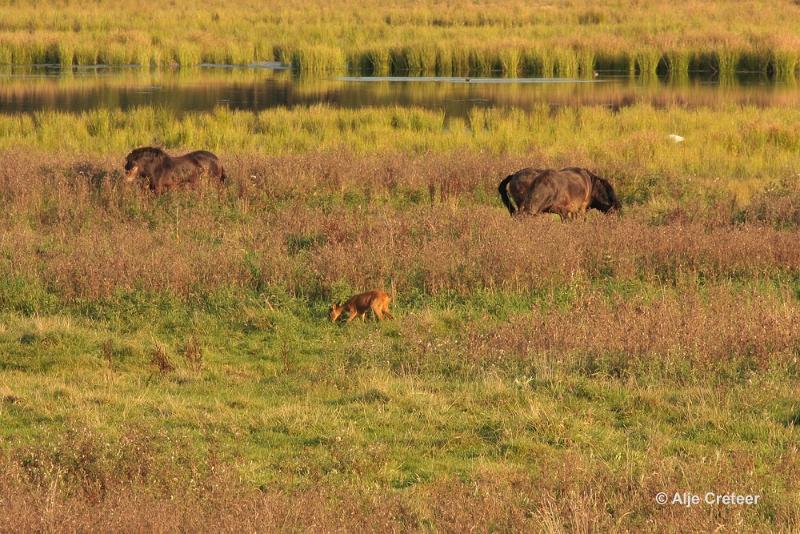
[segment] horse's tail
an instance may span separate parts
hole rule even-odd
[[[517,209],[511,201],[508,194],[508,186],[509,182],[513,179],[514,175],[512,174],[503,179],[498,186],[498,191],[501,197],[502,201],[512,216],[514,215]]]

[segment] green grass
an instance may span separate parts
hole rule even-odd
[[[533,355],[532,359],[469,352],[477,337],[502,329],[507,317],[525,321],[530,309],[549,303],[531,296],[485,293],[455,304],[434,301],[396,306],[397,321],[343,326],[324,322],[324,302],[297,300],[275,292],[267,294],[223,294],[188,303],[133,293],[104,302],[70,305],[44,315],[0,314],[0,442],[13,449],[68,439],[73,428],[115,447],[131,430],[181,446],[171,452],[200,465],[212,453],[218,462],[235,464],[248,485],[297,491],[320,486],[373,486],[402,494],[452,476],[467,481],[518,473],[530,480],[548,479],[566,482],[565,474],[541,472],[541,467],[566,460],[577,464],[589,478],[624,472],[638,489],[631,493],[623,479],[596,490],[608,507],[595,524],[617,521],[630,528],[642,527],[653,509],[641,480],[655,469],[664,491],[717,489],[762,494],[763,507],[737,512],[750,528],[787,524],[798,479],[776,467],[797,441],[795,393],[800,376],[787,360],[753,367],[742,354],[705,369],[690,352],[662,363],[596,349],[565,354]],[[201,368],[191,366],[180,355],[187,338],[197,336],[203,353]],[[150,362],[154,345],[163,345],[176,370],[164,373]],[[751,466],[746,475],[730,472],[735,457]],[[638,292],[662,293],[658,287],[639,287]],[[155,444],[157,459],[171,453]],[[709,461],[710,469],[695,469]]]
[[[358,154],[391,152],[414,154],[478,151],[493,155],[523,156],[554,166],[585,165],[637,187],[652,183],[657,187],[722,186],[745,201],[757,189],[794,175],[800,143],[800,117],[795,106],[775,105],[767,108],[729,105],[718,108],[662,109],[641,103],[616,112],[603,107],[562,108],[554,112],[542,105],[529,112],[516,109],[472,109],[466,120],[445,117],[443,113],[419,108],[382,107],[351,110],[320,106],[272,109],[260,112],[232,111],[220,108],[210,113],[183,114],[147,107],[128,112],[103,110],[82,113],[42,112],[0,116],[0,148],[45,150],[81,154],[109,154],[121,159],[132,147],[155,144],[176,152],[205,148],[225,154],[294,154],[342,150]],[[666,140],[671,132],[683,135],[688,141],[677,146]]]
[[[482,3],[461,1],[444,6],[428,2],[414,2],[389,6],[374,0],[356,5],[346,2],[272,2],[269,9],[249,0],[198,4],[187,0],[158,6],[137,2],[52,2],[52,9],[42,10],[38,3],[27,0],[5,6],[3,27],[0,33],[0,64],[58,63],[62,65],[135,64],[145,67],[190,66],[205,63],[246,64],[277,59],[305,72],[341,72],[458,75],[592,76],[593,69],[620,68],[652,76],[660,64],[676,78],[686,77],[690,69],[714,69],[724,78],[753,67],[782,79],[796,76],[797,30],[792,23],[800,13],[795,3],[752,0],[746,2],[682,0],[668,4],[624,0],[601,6],[587,0],[568,3],[501,1]]]

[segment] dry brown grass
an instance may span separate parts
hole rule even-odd
[[[511,468],[501,472],[479,474],[469,483],[450,477],[403,492],[380,492],[357,485],[334,486],[323,481],[317,487],[288,489],[264,486],[260,490],[244,484],[226,465],[210,463],[199,465],[191,459],[172,452],[172,462],[158,455],[157,448],[177,445],[158,441],[164,436],[130,432],[121,442],[125,450],[114,452],[103,447],[92,434],[70,438],[50,450],[23,448],[0,459],[0,530],[16,532],[268,532],[281,531],[364,532],[437,531],[458,533],[471,530],[562,532],[629,530],[652,532],[685,532],[718,528],[745,529],[754,524],[752,511],[744,507],[719,507],[712,512],[701,507],[657,506],[652,500],[656,492],[672,487],[705,488],[707,484],[732,492],[747,493],[753,489],[752,460],[747,453],[718,457],[687,473],[657,445],[643,471],[623,470],[571,453],[540,459],[541,472],[533,473]],[[791,528],[800,519],[796,508],[784,504],[771,510],[773,526],[777,529]],[[769,472],[755,476],[766,499],[774,493]],[[777,466],[782,475],[797,477],[796,465],[788,459]]]
[[[343,283],[351,288],[388,287],[393,281],[400,293],[466,294],[479,289],[521,291],[615,279],[672,284],[682,279],[727,280],[762,280],[794,274],[800,267],[795,192],[788,191],[743,210],[730,200],[715,201],[712,191],[706,204],[687,201],[665,213],[643,205],[628,205],[622,218],[590,213],[586,220],[567,225],[546,217],[512,220],[496,199],[495,184],[505,171],[523,166],[522,159],[466,157],[444,166],[444,156],[427,156],[408,161],[396,155],[351,160],[347,168],[342,158],[322,156],[238,159],[231,164],[236,179],[221,199],[215,190],[155,198],[144,192],[121,187],[112,160],[92,160],[88,178],[57,162],[39,163],[6,155],[0,178],[3,190],[3,223],[7,229],[0,238],[4,273],[35,280],[65,298],[105,298],[121,291],[165,292],[186,297],[223,288],[282,287],[294,294],[327,299],[333,286]],[[625,197],[625,182],[616,184]]]
[[[615,296],[609,297],[593,292],[578,295],[574,304],[564,308],[535,308],[491,329],[477,328],[470,332],[466,351],[484,366],[491,361],[502,362],[511,359],[533,363],[533,369],[549,375],[556,371],[576,371],[582,374],[609,374],[618,378],[644,374],[669,375],[671,365],[698,373],[715,372],[722,375],[738,373],[740,363],[751,369],[764,369],[775,366],[791,371],[800,346],[800,330],[793,326],[800,323],[800,308],[793,301],[793,295],[735,291],[722,285],[700,290],[691,285],[659,295]]]
[[[157,368],[159,372],[166,373],[174,371],[175,367],[170,359],[165,347],[160,344],[156,344],[151,351],[151,356],[150,358],[151,364]]]
[[[203,364],[203,350],[197,337],[193,335],[186,340],[183,347],[183,353],[184,359],[191,370],[198,373],[202,368]]]

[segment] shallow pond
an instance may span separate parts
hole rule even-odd
[[[470,108],[503,106],[527,109],[540,105],[559,106],[601,105],[618,109],[639,102],[648,102],[656,106],[703,106],[800,104],[800,91],[791,83],[776,83],[756,74],[742,74],[734,79],[718,80],[713,75],[699,73],[678,81],[658,78],[642,79],[624,73],[602,72],[590,79],[387,77],[298,77],[288,70],[279,68],[242,68],[211,66],[185,70],[151,72],[134,68],[77,68],[65,71],[53,66],[0,68],[0,113],[12,113],[51,110],[78,112],[101,108],[124,110],[139,106],[158,106],[178,112],[208,111],[220,106],[244,110],[258,110],[280,106],[303,106],[320,104],[350,108],[373,106],[418,106],[444,110],[448,116],[465,116]]]

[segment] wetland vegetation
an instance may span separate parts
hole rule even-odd
[[[53,3],[49,11],[24,1],[2,7],[0,63],[61,62],[66,68],[55,77],[29,66],[5,68],[0,85],[0,531],[359,531],[790,531],[800,522],[798,444],[800,368],[800,114],[794,81],[797,29],[789,26],[795,2],[609,2],[510,3],[506,0],[477,6],[409,4],[363,7],[275,4],[269,12],[248,3],[164,4],[147,16],[142,3]],[[585,166],[610,180],[624,207],[621,215],[590,214],[568,224],[549,216],[512,219],[496,194],[498,181],[520,168]],[[228,177],[223,188],[178,189],[157,196],[122,179],[126,153],[140,145],[162,145],[172,156],[203,148],[219,155]],[[345,72],[570,76],[584,79],[546,83],[353,81],[337,77]],[[391,294],[393,320],[336,325],[326,319],[330,304],[374,287]],[[760,494],[755,506],[662,506],[654,499],[659,492]],[[267,60],[291,63],[297,72],[187,69],[202,62],[248,63]],[[151,65],[112,73],[71,67],[100,62]],[[624,81],[607,73],[589,74],[607,62]],[[731,72],[757,70],[752,84]],[[712,73],[703,79],[688,71],[702,67]],[[189,10],[180,28],[168,23]]]

